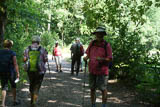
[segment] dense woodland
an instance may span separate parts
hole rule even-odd
[[[51,53],[52,47],[56,40],[59,40],[62,45],[66,47],[72,43],[76,37],[80,37],[82,44],[87,45],[94,38],[91,36],[91,32],[94,31],[97,26],[102,25],[106,26],[108,34],[104,39],[111,43],[113,50],[113,66],[110,72],[110,78],[116,78],[125,82],[130,86],[128,87],[134,87],[144,101],[154,104],[160,103],[160,59],[160,17],[159,19],[160,11],[160,0],[0,0],[0,43],[2,49],[2,41],[5,39],[10,39],[14,41],[14,45],[12,49],[17,52],[18,61],[21,71],[21,75],[23,75],[23,64],[22,60],[24,48],[26,48],[31,42],[31,37],[34,35],[40,35],[42,39],[41,44]]]

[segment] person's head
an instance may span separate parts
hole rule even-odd
[[[76,40],[76,43],[78,43],[80,42],[80,38],[76,38],[75,42]]]
[[[59,42],[57,40],[55,43],[55,46],[58,46]]]
[[[32,43],[36,43],[39,44],[41,40],[39,36],[33,36],[32,39]]]
[[[9,49],[13,46],[13,42],[14,41],[10,40],[6,39],[8,40],[4,40],[3,44],[4,48],[9,48]]]
[[[96,28],[96,31],[95,31],[91,34],[95,35],[97,40],[103,40],[104,36],[107,35],[105,27],[100,26]]]

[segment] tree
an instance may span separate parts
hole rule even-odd
[[[7,18],[6,13],[7,15],[6,11],[5,0],[1,0],[0,3],[0,47],[2,47],[2,44],[4,39],[5,27],[6,22]]]

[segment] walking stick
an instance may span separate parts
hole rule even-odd
[[[85,81],[87,69],[87,61],[85,61],[85,65],[84,78],[83,91],[83,102],[82,103],[83,107],[84,107],[84,103],[85,95]]]

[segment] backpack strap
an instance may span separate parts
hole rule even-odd
[[[29,51],[33,51],[32,50],[31,46],[28,47]],[[38,51],[42,50],[41,49],[41,46],[39,46],[37,50]]]
[[[106,48],[108,43],[104,40],[104,46],[103,47],[105,51],[105,55],[107,55],[107,51]],[[98,40],[94,40],[93,42],[92,40],[91,46],[89,48],[89,55],[90,53],[90,49],[93,45],[94,46],[97,41]]]
[[[104,46],[105,54],[107,57],[107,52],[106,48],[108,44],[109,43],[104,40]]]
[[[40,51],[41,50],[41,46],[40,45],[37,51]]]
[[[28,48],[29,49],[28,54],[28,59],[29,57],[29,52],[33,50],[32,49],[30,45]],[[37,51],[40,51],[40,55],[41,53],[40,49],[41,51],[41,47],[40,45]]]
[[[28,47],[29,51],[33,50],[31,48],[31,46]]]

